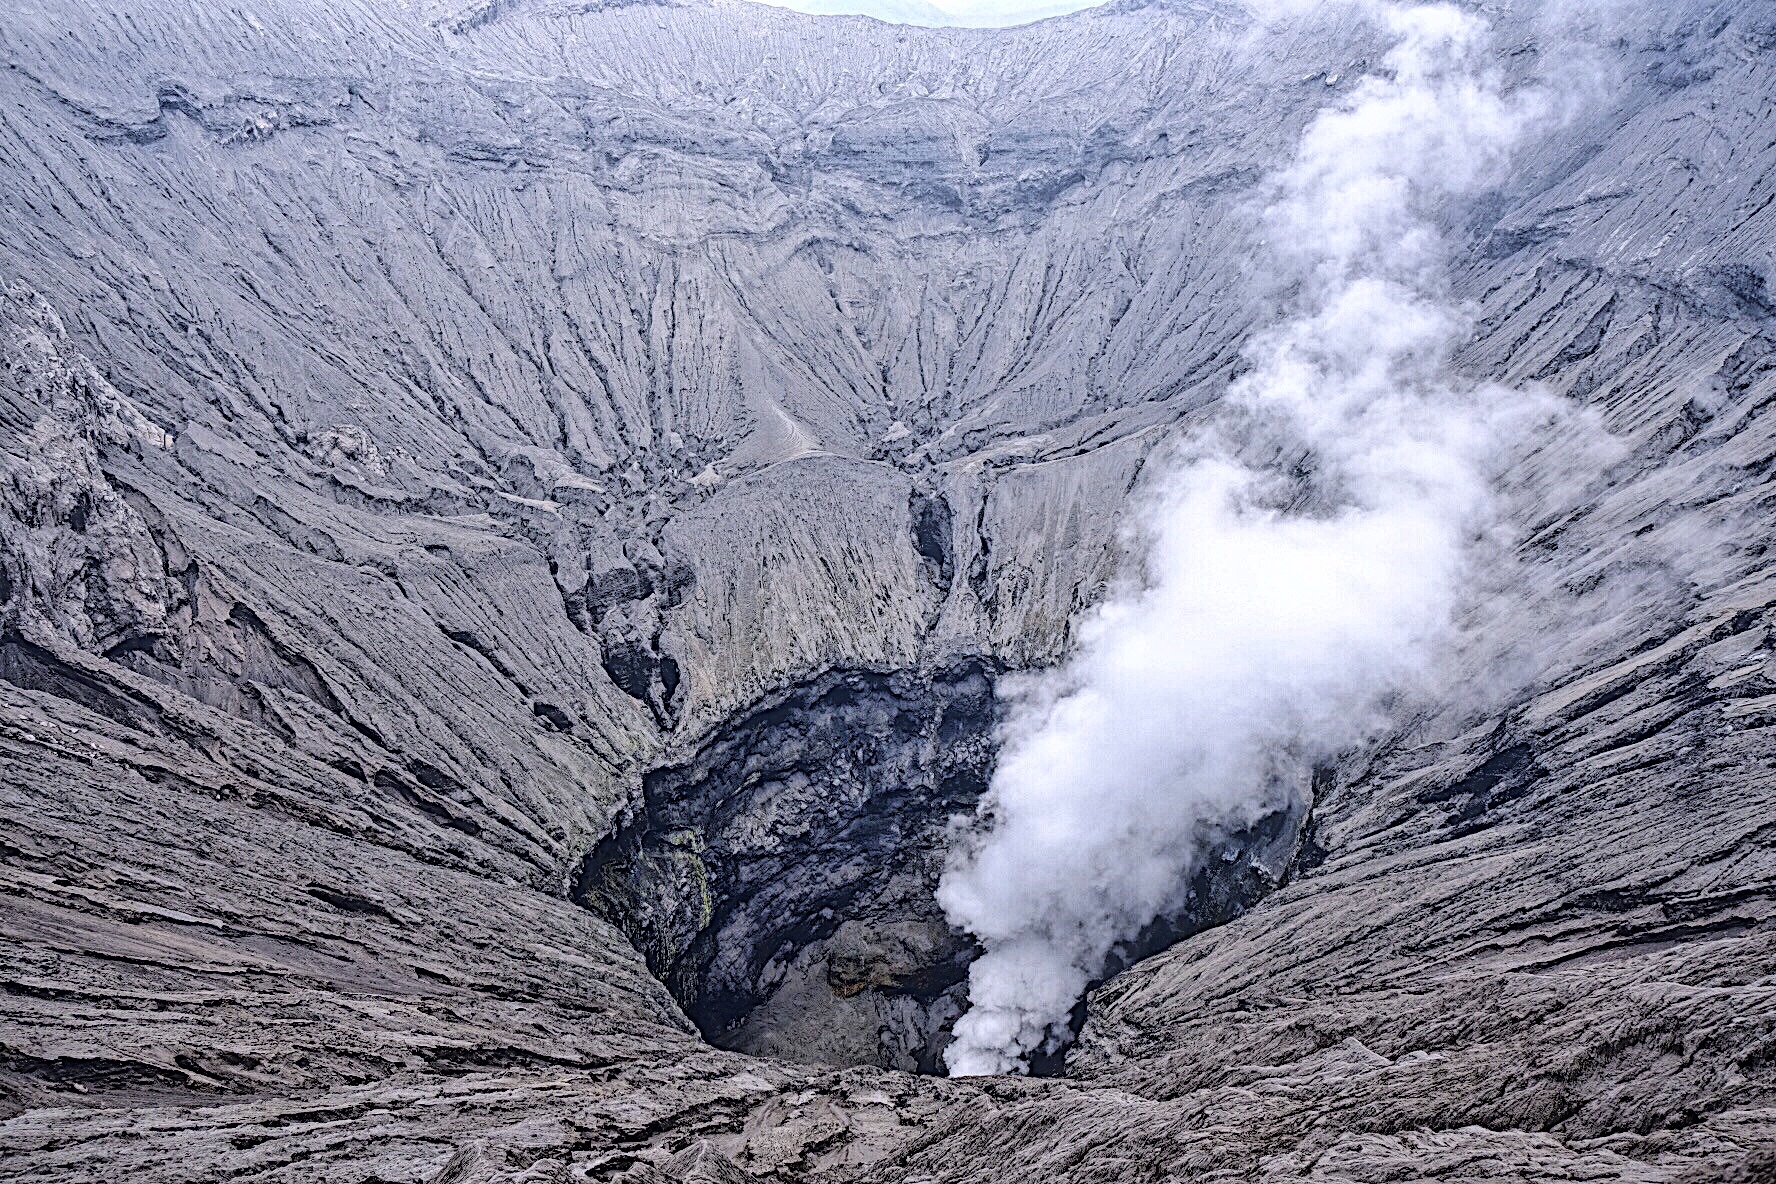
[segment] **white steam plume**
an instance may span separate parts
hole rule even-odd
[[[1388,701],[1423,684],[1452,639],[1466,571],[1495,528],[1488,467],[1499,447],[1550,413],[1542,399],[1454,378],[1447,358],[1467,326],[1443,285],[1447,253],[1434,216],[1453,197],[1493,185],[1541,106],[1535,95],[1508,93],[1486,54],[1486,22],[1448,4],[1402,5],[1375,1],[1363,5],[1396,39],[1384,68],[1310,123],[1293,163],[1276,177],[1266,222],[1278,266],[1300,284],[1292,315],[1249,345],[1252,370],[1230,390],[1227,430],[1193,448],[1147,518],[1146,585],[1103,606],[1083,624],[1075,654],[1058,672],[1027,682],[1015,696],[995,779],[938,892],[946,914],[986,948],[969,972],[970,1006],[945,1057],[952,1075],[1024,1071],[1031,1055],[1064,1040],[1069,1013],[1116,948],[1157,918],[1176,912],[1207,843],[1278,808],[1314,762],[1332,757],[1383,725]]]

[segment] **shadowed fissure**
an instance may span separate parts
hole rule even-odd
[[[724,1048],[797,1061],[941,1073],[952,1026],[965,1007],[967,966],[980,952],[974,940],[948,923],[933,896],[949,852],[953,817],[971,815],[994,770],[998,669],[977,659],[926,671],[834,670],[774,695],[715,731],[688,759],[647,773],[638,816],[587,854],[573,886],[574,898],[622,928],[707,1040]],[[1212,853],[1192,876],[1181,912],[1158,920],[1116,952],[1106,974],[1244,910],[1283,878],[1299,843],[1309,803],[1300,796],[1250,827],[1212,839]],[[1050,1076],[1063,1070],[1064,1048],[1032,1060],[1031,1072]],[[1074,1015],[1074,1034],[1085,1020],[1083,1004]]]

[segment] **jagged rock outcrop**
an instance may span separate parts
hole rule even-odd
[[[223,9],[169,0],[24,0],[0,26],[0,1128],[4,1175],[25,1180],[495,1180],[1760,1179],[1776,1145],[1769,531],[1776,371],[1776,7],[1764,0],[1628,1],[1577,17],[1525,0],[1496,13],[1506,68],[1596,77],[1593,94],[1539,143],[1510,187],[1458,215],[1456,288],[1477,316],[1462,366],[1592,407],[1618,443],[1606,458],[1551,438],[1543,479],[1507,488],[1526,562],[1476,625],[1463,694],[1323,773],[1307,812],[1200,899],[1214,922],[1098,989],[1064,1078],[965,1082],[811,1063],[824,1037],[856,1061],[923,961],[943,968],[956,952],[924,911],[951,762],[928,691],[949,672],[1044,665],[1120,570],[1119,524],[1163,446],[1221,394],[1270,295],[1250,272],[1255,188],[1312,113],[1374,60],[1374,34],[1332,9],[1260,37],[1237,3],[1132,1],[1016,30],[918,30],[721,1],[593,5],[545,0],[260,0]],[[688,828],[742,888],[655,950],[633,911],[583,908],[587,857],[623,841],[670,868],[667,833]],[[684,1012],[717,969],[761,1012],[714,1049]],[[847,679],[894,691],[853,712],[759,729],[761,714]],[[714,943],[805,919],[752,913],[771,891],[833,912],[788,945]],[[852,771],[814,751],[847,733],[891,756]],[[676,998],[658,978],[701,939]],[[868,821],[899,820],[893,842],[858,846]],[[883,705],[920,687],[910,721]]]

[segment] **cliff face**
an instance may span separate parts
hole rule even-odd
[[[1618,441],[1607,459],[1548,440],[1568,486],[1510,488],[1527,574],[1492,604],[1466,679],[1508,689],[1426,712],[1318,779],[1312,809],[1243,837],[1166,937],[1198,931],[1096,991],[1063,1078],[957,1083],[882,1069],[930,1066],[967,949],[929,903],[948,815],[971,801],[991,763],[992,678],[1054,660],[1073,620],[1119,574],[1119,529],[1159,447],[1218,399],[1270,294],[1252,273],[1254,189],[1314,112],[1374,59],[1371,34],[1328,13],[1261,38],[1231,3],[1122,4],[1016,30],[916,30],[739,4],[253,2],[233,8],[24,0],[0,24],[0,944],[0,1157],[17,1179],[661,1180],[802,1179],[1756,1179],[1776,1137],[1771,574],[1776,308],[1776,4],[1614,5],[1594,60],[1575,61],[1555,14],[1521,3],[1496,17],[1511,71],[1597,74],[1593,98],[1539,141],[1512,184],[1449,227],[1477,327],[1462,366],[1592,407]]]

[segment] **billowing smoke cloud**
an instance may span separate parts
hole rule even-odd
[[[1390,703],[1425,689],[1452,642],[1466,574],[1483,550],[1500,546],[1490,476],[1501,447],[1552,413],[1541,398],[1459,380],[1447,360],[1467,327],[1443,285],[1448,253],[1436,217],[1454,198],[1492,186],[1543,106],[1535,94],[1509,92],[1488,58],[1486,22],[1453,5],[1365,4],[1395,41],[1384,68],[1310,123],[1293,163],[1275,178],[1266,217],[1275,264],[1299,285],[1292,313],[1248,346],[1252,370],[1231,390],[1220,428],[1184,453],[1146,521],[1146,577],[1141,588],[1113,598],[1084,623],[1071,660],[1016,692],[996,778],[938,893],[945,912],[986,948],[970,970],[970,1004],[946,1057],[953,1075],[1023,1071],[1031,1055],[1064,1039],[1069,1012],[1119,944],[1181,907],[1187,883],[1213,841],[1255,821],[1297,793],[1309,770],[1385,725]]]

